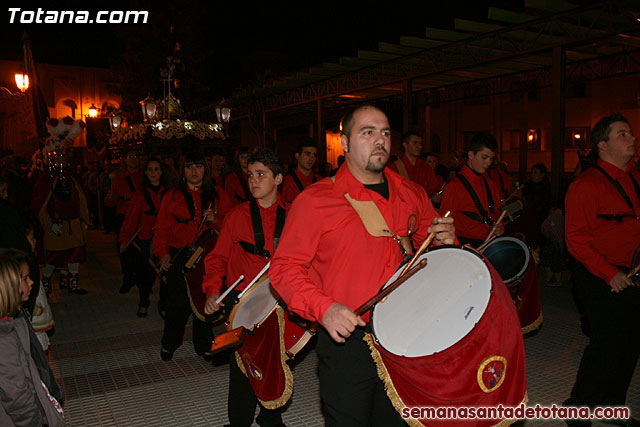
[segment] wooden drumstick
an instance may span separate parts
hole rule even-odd
[[[354,313],[359,316],[367,312],[371,307],[387,297],[392,292],[405,282],[418,271],[427,265],[427,259],[421,259],[415,267],[409,270],[406,274],[402,274],[393,282],[389,285],[383,288],[379,293],[375,295],[355,310]]]
[[[237,298],[240,299],[262,276],[268,270],[270,266],[270,262],[268,262],[265,266],[247,286],[238,296]]]
[[[402,277],[412,266],[415,262],[418,257],[422,254],[431,243],[435,237],[437,233],[433,232],[428,235],[428,236],[424,241],[420,247],[413,256],[410,261],[406,264],[401,273],[399,277]],[[447,211],[442,218],[446,218],[450,216],[451,212]]]
[[[240,282],[244,280],[244,275],[240,275],[238,279],[221,295],[216,299],[216,304],[220,304],[227,296]]]
[[[640,264],[639,264],[631,270],[627,275],[627,278],[631,279],[639,270],[640,272]]]
[[[505,199],[503,201],[503,205],[507,201],[514,197],[515,195],[519,190],[523,189],[524,185],[524,183],[514,190],[514,192]]]
[[[124,245],[125,250],[134,240],[140,232],[141,230],[141,228],[138,228],[137,230],[132,236]]]

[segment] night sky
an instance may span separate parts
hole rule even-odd
[[[9,24],[8,7],[19,7],[23,10],[37,10],[38,6],[27,6],[23,1],[7,5],[2,13],[5,21],[1,26],[3,47],[0,57],[4,59],[22,59],[20,36],[26,29],[31,39],[35,62],[108,67],[123,63],[123,52],[137,52],[158,69],[176,39],[182,44],[182,61],[205,82],[212,92],[228,97],[233,89],[262,76],[303,70],[326,61],[338,61],[339,56],[357,56],[357,49],[376,50],[378,41],[397,43],[401,35],[423,37],[427,26],[451,29],[454,17],[477,19],[486,18],[487,4],[517,10],[522,9],[522,0],[497,0],[493,1],[443,2],[329,2],[297,2],[297,6],[284,6],[273,2],[213,1],[202,4],[181,0],[168,5],[162,2],[135,1],[117,5],[112,2],[100,2],[103,10],[149,10],[149,23],[124,25],[96,24]],[[42,10],[88,10],[93,13],[97,8],[87,8],[89,2],[39,2]]]

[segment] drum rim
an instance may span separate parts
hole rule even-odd
[[[501,236],[496,238],[490,242],[485,246],[481,252],[484,255],[488,262],[492,263],[485,253],[486,250],[497,242],[510,241],[515,242],[521,246],[525,254],[526,261],[517,274],[513,277],[508,280],[503,279],[504,285],[508,285],[521,280],[528,269],[531,259],[530,249],[526,243],[521,239],[511,236]]]
[[[491,267],[493,266],[488,265],[488,261],[485,256],[474,248],[467,245],[454,245],[442,245],[428,249],[420,256],[442,249],[461,249],[475,255],[486,267],[491,278]],[[375,333],[374,323],[374,319],[376,304],[371,309],[369,325],[370,323],[371,335],[376,343],[387,351],[395,355],[398,355],[387,348],[379,340]],[[399,355],[400,356],[408,358],[419,357],[429,357],[440,353],[454,346],[468,336],[468,335],[473,329],[473,328],[457,341],[448,347],[428,355],[413,356]],[[489,294],[489,298],[478,323],[481,321],[493,297],[494,289],[493,280],[491,283]],[[380,289],[383,289],[384,287],[397,271],[404,267],[404,262],[385,282]]]
[[[269,279],[269,285],[273,291],[278,296],[275,300],[275,304],[269,311],[260,321],[256,323],[250,328],[244,327],[249,331],[253,331],[257,327],[261,325],[276,309],[279,305],[278,302],[279,296],[271,284],[268,276],[268,272],[265,272],[261,277],[252,284],[250,289],[246,291],[242,297],[238,301],[234,306],[229,315],[227,323],[228,325],[227,329],[230,330],[234,329],[233,322],[241,306],[243,301],[253,294],[264,281]]]

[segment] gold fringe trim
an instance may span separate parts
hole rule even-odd
[[[279,330],[281,365],[282,365],[285,377],[285,387],[283,393],[279,398],[269,401],[264,401],[258,398],[259,402],[267,409],[276,409],[285,405],[291,397],[293,390],[293,375],[289,366],[287,363],[288,358],[286,355],[286,351],[284,339],[285,326],[284,311],[279,305],[276,310],[278,320]],[[244,375],[248,377],[243,364],[242,359],[238,351],[236,351],[235,354],[236,363]]]
[[[377,349],[374,344],[373,339],[370,333],[365,333],[363,339],[368,345],[373,359],[376,365],[379,378],[382,380],[385,386],[385,390],[393,406],[397,412],[401,414],[406,405],[402,400],[394,386],[387,369],[378,350]],[[507,427],[519,420],[517,419],[504,419],[491,427]],[[406,418],[405,421],[410,427],[424,427],[425,425],[417,419],[413,418]],[[525,396],[519,405],[528,403],[528,393],[526,391]]]
[[[526,327],[521,328],[522,334],[525,334],[533,331],[539,328],[543,321],[543,315],[541,311],[540,314],[536,320],[529,325],[525,326]]]

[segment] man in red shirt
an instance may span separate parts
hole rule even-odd
[[[128,208],[136,192],[142,188],[142,173],[139,169],[139,155],[137,151],[130,149],[122,160],[126,165],[126,172],[117,176],[113,181],[112,188],[112,195],[111,200],[107,200],[107,204],[111,206],[116,205],[116,235],[117,249],[120,250],[120,232]],[[128,293],[135,284],[135,267],[131,261],[132,257],[125,252],[120,254],[120,261],[123,277],[119,293]]]
[[[430,197],[434,197],[433,201],[438,203],[441,197],[438,193],[442,187],[443,181],[440,177],[436,175],[434,169],[427,163],[419,157],[422,150],[422,137],[415,131],[410,131],[402,136],[402,150],[404,154],[401,158],[389,165],[390,168],[404,177],[422,186]]]
[[[490,133],[482,132],[477,134],[471,139],[466,148],[468,160],[456,177],[445,187],[441,203],[440,212],[450,211],[456,222],[456,233],[461,243],[477,247],[484,241],[493,226],[495,221],[499,218],[502,205],[499,191],[493,180],[488,177],[486,173],[494,159],[497,146],[495,138]],[[496,226],[495,236],[501,236],[504,232],[504,226],[502,222]]]
[[[578,299],[584,305],[590,328],[590,341],[584,352],[570,398],[563,403],[569,406],[624,406],[628,387],[634,372],[640,349],[640,291],[626,275],[631,265],[633,255],[640,243],[640,174],[631,162],[636,153],[635,138],[626,119],[619,113],[602,118],[594,127],[591,136],[592,149],[599,157],[597,164],[583,172],[572,182],[565,199],[566,210],[565,231],[567,248],[576,260],[572,278]],[[630,419],[624,425],[640,425],[638,421]],[[569,425],[591,425],[587,420]]]
[[[218,240],[215,247],[205,259],[206,274],[203,281],[203,290],[207,296],[205,307],[205,314],[211,314],[218,310],[223,303],[218,304],[214,301],[219,297],[224,276],[228,285],[235,282],[241,274],[247,278],[227,297],[227,301],[234,301],[238,294],[264,267],[275,250],[274,240],[279,239],[284,224],[285,206],[280,200],[277,189],[283,178],[284,168],[280,159],[271,150],[263,149],[253,154],[248,161],[249,186],[254,200],[235,206],[226,217]],[[233,354],[230,361],[230,377],[228,401],[228,416],[232,426],[250,426],[253,422],[257,400],[249,381],[239,368]],[[257,420],[260,425],[282,425],[281,415],[285,409],[267,410],[262,405]],[[261,230],[254,229],[258,223]],[[232,307],[229,303],[227,311]]]
[[[388,399],[367,345],[362,339],[369,314],[355,315],[354,310],[375,295],[401,264],[403,255],[394,237],[411,235],[417,247],[430,232],[436,232],[434,244],[454,244],[455,236],[452,218],[439,218],[422,188],[385,167],[389,158],[391,129],[386,115],[376,106],[365,104],[350,111],[343,117],[341,141],[346,160],[333,179],[323,179],[301,193],[292,204],[278,249],[271,263],[269,275],[272,284],[291,310],[305,318],[321,322],[316,349],[319,360],[320,389],[326,425],[372,425],[373,421],[386,426],[405,424]],[[365,203],[378,209],[388,226],[389,236],[375,237],[367,232],[360,217],[349,200]]]
[[[234,205],[240,203],[250,200],[252,198],[250,190],[247,182],[248,178],[248,162],[250,155],[248,147],[243,146],[238,148],[238,168],[226,176],[225,189],[231,201]]]
[[[175,350],[182,344],[186,323],[193,313],[191,308],[183,271],[187,256],[185,250],[194,243],[199,227],[202,233],[212,228],[218,228],[223,216],[230,207],[230,202],[224,193],[217,191],[211,180],[211,175],[206,161],[200,153],[188,153],[184,159],[182,183],[165,194],[160,205],[152,245],[153,252],[160,260],[160,268],[166,272],[168,294],[161,354],[162,360],[170,360]],[[213,356],[209,352],[213,336],[211,327],[193,315],[193,345],[196,353],[208,359]]]
[[[313,168],[316,162],[318,154],[318,148],[314,141],[310,140],[298,145],[295,155],[297,166],[295,170],[284,178],[281,196],[284,203],[291,204],[298,194],[311,184],[317,181],[317,177],[313,171]]]

